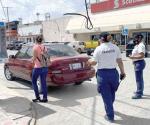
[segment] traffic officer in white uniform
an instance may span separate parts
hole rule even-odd
[[[135,40],[134,41],[136,45],[135,46],[132,52],[132,53],[133,54],[128,57],[133,60],[134,67],[135,71],[135,75],[136,81],[137,89],[134,96],[133,95],[132,99],[138,99],[142,98],[144,87],[143,72],[144,69],[146,64],[145,63],[144,59],[145,55],[145,46],[142,40],[143,39],[143,35],[141,34],[139,34],[135,36]]]
[[[96,65],[97,63],[97,72],[96,74],[98,86],[97,87],[99,93],[101,93],[105,108],[106,113],[105,118],[107,120],[111,122],[115,121],[114,120],[114,111],[113,104],[115,100],[115,92],[117,91],[119,84],[119,74],[117,70],[116,71],[117,64],[118,64],[120,71],[121,80],[125,78],[124,66],[121,57],[121,53],[119,48],[111,42],[112,37],[111,36],[109,33],[105,32],[100,35],[101,43],[95,50],[93,55],[93,59],[90,59],[88,62],[89,65]]]

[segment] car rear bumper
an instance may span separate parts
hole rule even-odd
[[[51,76],[51,80],[47,80],[49,81],[48,84],[48,85],[52,85],[52,83],[56,85],[57,86],[61,86],[61,85],[73,83],[78,82],[84,81],[89,79],[95,76],[95,69],[93,68],[89,70],[85,70],[78,72],[80,71],[76,72],[69,73],[59,74],[55,74]]]

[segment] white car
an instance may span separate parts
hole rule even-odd
[[[77,52],[81,53],[85,52],[85,49],[84,42],[80,41],[72,41],[74,42],[70,42],[66,45],[68,45],[74,48]]]

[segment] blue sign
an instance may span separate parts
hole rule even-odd
[[[129,31],[127,27],[126,29],[125,26],[122,30],[122,35],[128,35]]]
[[[4,22],[0,22],[0,27],[4,27],[5,25],[5,23]]]

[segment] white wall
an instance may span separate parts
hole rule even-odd
[[[71,34],[66,33],[66,28],[70,19],[70,17],[64,17],[56,19],[55,19],[48,21],[44,21],[43,24],[43,34],[45,41],[50,42],[57,41],[62,42],[60,41],[65,42],[70,41],[74,41],[73,35]]]
[[[36,25],[34,24],[29,25],[31,24],[27,25],[26,25],[18,27],[18,32],[20,36],[27,36],[33,34],[31,35],[36,35],[41,34],[42,26],[41,24]]]

